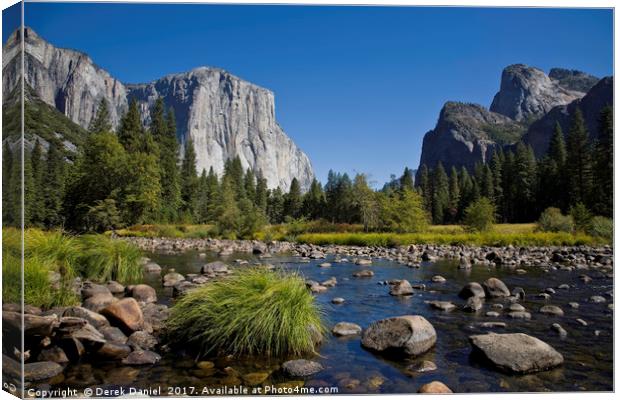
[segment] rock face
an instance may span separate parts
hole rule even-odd
[[[250,169],[266,178],[269,188],[279,187],[287,191],[294,176],[298,179],[303,190],[308,188],[314,176],[310,160],[286,134],[276,121],[274,93],[244,80],[221,69],[206,67],[200,67],[184,73],[170,75],[146,84],[124,84],[96,65],[86,54],[73,50],[57,48],[40,37],[30,28],[25,28],[26,67],[25,72],[26,82],[44,102],[56,108],[80,126],[87,127],[94,116],[100,101],[104,99],[108,102],[112,124],[116,128],[132,97],[138,101],[144,122],[149,123],[148,111],[157,98],[163,98],[166,108],[174,109],[177,122],[177,133],[181,144],[191,140],[195,146],[198,172],[212,167],[216,173],[222,173],[226,160],[238,156],[244,169]],[[3,47],[3,90],[8,94],[19,82],[20,50],[20,36],[17,30]]]
[[[549,73],[549,78],[558,82],[559,85],[569,90],[586,93],[599,82],[600,78],[591,75],[581,71],[575,70],[571,70],[560,68],[552,68]]]
[[[362,332],[362,345],[369,349],[377,351],[390,351],[400,353],[407,356],[416,356],[424,353],[434,346],[436,341],[436,332],[433,326],[424,317],[416,315],[405,315],[407,316],[394,317],[381,320],[374,322],[366,329]]]
[[[522,127],[504,115],[492,112],[479,105],[475,104],[452,102],[447,102],[442,109],[436,127],[424,135],[420,166],[425,165],[430,169],[435,168],[438,162],[442,163],[445,169],[449,171],[452,166],[465,166],[472,169],[477,162],[485,162],[489,160],[495,148],[499,146],[497,141],[500,137],[520,137],[523,131]]]
[[[508,117],[517,121],[540,117],[550,111],[553,107],[569,103],[579,98],[583,97],[584,93],[567,89],[556,80],[552,79],[540,69],[520,64],[515,64],[505,68],[502,73],[500,89],[493,99],[490,110]]]
[[[483,335],[478,335],[470,336],[470,342],[476,355],[481,357],[502,371],[514,373],[528,373],[546,370],[553,368],[563,363],[563,356],[552,347],[546,343],[534,337],[521,333],[500,334],[491,333]]]
[[[568,133],[572,119],[577,108],[581,110],[588,131],[592,139],[598,137],[599,131],[599,124],[598,122],[601,110],[607,105],[613,105],[613,77],[605,77],[592,87],[584,97],[576,100],[568,104],[555,107],[551,111],[531,125],[526,134],[522,137],[524,142],[532,146],[537,157],[540,157],[546,153],[548,149],[550,141],[553,135],[556,122],[559,123],[565,135]]]

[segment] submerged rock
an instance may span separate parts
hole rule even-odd
[[[354,277],[370,277],[374,276],[374,272],[370,270],[363,270],[353,274]]]
[[[540,313],[558,316],[563,316],[564,314],[563,310],[560,307],[552,305],[544,305],[546,306],[542,306],[539,310]]]
[[[427,303],[433,308],[438,309],[442,311],[451,311],[455,309],[456,305],[448,301],[440,301],[436,300],[434,301],[428,301]]]
[[[459,293],[459,297],[466,299],[470,297],[478,297],[485,298],[485,293],[483,287],[479,283],[475,282],[470,282],[463,287]]]
[[[288,361],[282,364],[282,368],[284,372],[288,375],[292,377],[305,377],[313,375],[319,372],[323,369],[322,365],[316,362],[303,359],[297,359]]]
[[[451,389],[443,383],[439,381],[433,381],[423,385],[418,391],[418,393],[435,394],[440,394],[453,393]]]
[[[24,380],[28,382],[41,381],[49,379],[54,377],[58,375],[63,372],[63,367],[59,364],[55,362],[49,361],[43,361],[39,362],[29,363],[24,364],[23,368],[24,376]]]
[[[392,286],[390,290],[390,295],[397,296],[405,296],[412,295],[413,293],[413,289],[410,283],[406,280],[402,280]]]
[[[521,333],[498,334],[494,333],[470,336],[469,340],[473,348],[474,355],[482,358],[498,369],[507,372],[523,374],[546,370],[550,369],[562,364],[564,360],[563,356],[552,347],[546,343],[534,337]]]
[[[471,312],[475,312],[479,310],[483,307],[483,302],[482,298],[473,296],[469,298],[468,298],[466,303],[463,308],[464,311]]]
[[[132,352],[126,357],[121,362],[126,365],[144,365],[155,364],[160,361],[161,357],[160,355],[154,352],[147,350],[136,350]]]
[[[406,356],[413,356],[421,354],[427,351],[434,346],[437,338],[435,328],[424,317],[417,315],[407,315],[405,316],[393,317],[373,322],[370,326],[363,331],[362,336],[362,346],[369,349],[377,351],[394,351]]]
[[[486,296],[494,298],[497,297],[510,297],[510,292],[505,284],[500,280],[493,277],[486,280],[482,285],[484,289]]]

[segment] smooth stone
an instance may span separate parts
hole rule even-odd
[[[564,314],[563,310],[560,307],[552,305],[544,305],[546,306],[542,306],[539,310],[540,313],[558,316],[563,316]]]
[[[485,293],[483,287],[479,283],[475,282],[470,282],[464,286],[458,294],[460,298],[466,299],[470,297],[481,297],[481,298],[485,297]]]
[[[132,351],[131,347],[125,344],[120,343],[106,342],[97,350],[96,354],[101,358],[119,360],[123,359],[129,355]]]
[[[409,365],[406,369],[408,371],[418,373],[422,373],[431,372],[437,370],[437,365],[433,362],[428,360],[424,360],[417,363]]]
[[[560,365],[564,362],[563,356],[548,344],[534,337],[521,333],[498,334],[493,333],[482,335],[474,335],[469,338],[471,344],[475,355],[480,356],[500,370],[507,372],[523,374],[547,370]]]
[[[125,289],[125,287],[121,284],[115,281],[108,281],[106,285],[109,291],[113,294],[119,294],[124,293]]]
[[[584,326],[588,326],[588,323],[584,320],[580,318],[577,318],[576,321],[577,322],[581,325]]]
[[[249,373],[242,376],[242,381],[243,379],[244,383],[250,386],[256,386],[262,383],[269,377],[269,373],[263,372],[256,372],[252,373]]]
[[[524,300],[525,298],[525,292],[523,288],[519,287],[514,287],[511,293],[512,295],[513,296],[520,300]]]
[[[82,287],[81,292],[82,298],[85,299],[97,295],[112,295],[111,291],[107,287],[103,285],[97,284],[90,282],[85,282]]]
[[[106,317],[100,314],[83,307],[70,307],[65,310],[62,316],[65,317],[77,317],[82,318],[86,320],[97,329],[101,329],[102,328],[110,325]]]
[[[507,297],[511,294],[506,285],[500,279],[492,277],[483,282],[482,285],[486,296],[494,298],[499,297]]]
[[[154,274],[161,273],[162,269],[159,265],[153,262],[149,262],[145,264],[144,267],[145,272]]]
[[[132,352],[126,357],[121,362],[126,365],[150,365],[155,364],[161,360],[161,356],[158,354],[148,350],[136,350]]]
[[[353,323],[345,322],[338,322],[332,329],[332,333],[336,336],[345,336],[358,335],[362,332],[362,328],[358,325]]]
[[[185,280],[184,276],[176,272],[169,272],[162,278],[163,286],[166,287],[170,287],[174,286],[180,282]]]
[[[606,301],[606,300],[603,296],[595,295],[596,296],[591,296],[589,299],[590,302],[595,303],[605,303]]]
[[[427,303],[433,308],[448,312],[453,310],[457,307],[454,304],[448,301],[440,301],[437,300],[433,301],[428,301]]]
[[[489,311],[485,314],[488,318],[489,317],[495,318],[500,316],[500,313],[499,313],[495,311]]]
[[[315,374],[319,372],[323,369],[322,365],[316,362],[303,359],[289,360],[282,364],[282,368],[285,373],[290,376],[295,377],[307,377]]]
[[[137,302],[134,298],[125,298],[110,305],[100,312],[110,320],[111,324],[117,326],[126,333],[132,333],[142,328],[144,324],[143,314]]]
[[[114,297],[108,290],[108,293],[98,293],[85,299],[82,305],[85,308],[90,310],[94,312],[99,312],[108,306],[119,301],[118,298]]]
[[[59,364],[63,364],[69,362],[69,360],[66,354],[63,349],[57,346],[52,346],[48,348],[42,349],[38,357],[38,361],[49,361],[54,362]]]
[[[481,322],[473,324],[473,326],[481,328],[506,328],[507,324],[505,322],[501,322],[491,321],[489,322]]]
[[[319,267],[323,268],[327,268],[332,266],[332,264],[327,262],[323,263],[322,263],[318,265]]]
[[[372,264],[372,260],[370,259],[359,259],[354,263],[357,265],[370,265]]]
[[[579,308],[579,303],[575,302],[569,302],[568,304],[571,308],[575,309]]]
[[[135,349],[150,350],[154,348],[158,344],[158,340],[152,335],[144,331],[136,331],[130,335],[126,343]]]
[[[510,311],[526,311],[525,307],[517,303],[514,303],[510,305],[509,308]]]
[[[396,350],[407,356],[413,356],[421,354],[427,351],[434,346],[437,338],[436,332],[432,324],[423,317],[418,315],[408,315],[404,316],[394,317],[373,322],[371,325],[362,332],[362,338],[361,342],[363,347],[376,351]]]
[[[363,270],[353,274],[354,277],[370,277],[374,276],[374,272],[370,270]]]
[[[432,382],[422,385],[418,391],[418,393],[433,394],[446,394],[453,393],[451,389],[443,383],[439,381],[432,381]]]
[[[340,297],[335,297],[337,298],[333,298],[331,302],[334,304],[341,304],[345,302],[345,299]]]
[[[401,281],[397,283],[390,288],[390,295],[397,296],[408,296],[413,294],[413,289],[410,283],[406,280],[401,280]]]
[[[196,364],[199,369],[206,370],[214,369],[215,367],[215,363],[210,361],[200,361]]]
[[[127,342],[128,338],[119,328],[110,326],[99,328],[99,330],[103,335],[107,342],[108,341],[123,344]]]
[[[482,298],[473,296],[469,298],[468,298],[465,305],[464,304],[463,310],[469,312],[475,312],[479,310],[483,307],[483,302]]]
[[[531,319],[531,315],[529,312],[521,311],[512,311],[514,312],[510,312],[507,314],[510,318],[515,319],[522,319],[529,320]]]
[[[23,366],[24,376],[24,380],[28,382],[33,382],[46,380],[54,377],[62,373],[64,368],[59,364],[55,362],[49,361],[39,361],[41,362],[25,363]]]
[[[446,278],[443,278],[445,277],[438,275],[436,275],[431,278],[432,283],[433,282],[438,283],[444,283],[446,282]]]
[[[157,302],[157,297],[156,290],[150,286],[145,284],[139,284],[132,287],[130,294],[134,298],[139,302],[149,303],[153,303]]]
[[[567,336],[567,332],[561,325],[557,323],[553,323],[551,326],[551,329],[558,333],[561,337],[563,337]]]
[[[327,291],[328,289],[327,287],[320,285],[314,285],[310,287],[310,291],[313,293],[323,293]]]

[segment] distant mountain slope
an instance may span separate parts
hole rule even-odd
[[[40,37],[30,28],[25,28],[26,67],[25,72],[26,81],[42,101],[56,109],[83,128],[87,128],[95,113],[102,98],[108,102],[113,125],[117,126],[123,113],[127,110],[129,98],[139,100],[144,121],[148,123],[148,109],[158,97],[163,97],[166,106],[175,109],[179,141],[185,143],[191,138],[196,151],[198,173],[213,166],[215,171],[222,172],[225,160],[238,156],[244,167],[263,174],[270,188],[280,187],[287,191],[293,178],[297,178],[304,189],[309,187],[314,175],[310,160],[285,133],[275,119],[274,93],[217,68],[201,67],[185,73],[170,75],[150,83],[134,85],[123,84],[93,62],[90,57],[79,51],[57,48]],[[15,31],[3,48],[3,88],[5,93],[9,93],[18,85],[20,60],[19,54],[20,40],[19,31]]]

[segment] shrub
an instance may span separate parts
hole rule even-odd
[[[610,241],[613,239],[613,230],[614,228],[612,219],[607,218],[599,216],[595,216],[590,222],[588,230],[588,234],[597,237],[603,238]]]
[[[221,351],[227,354],[273,356],[299,355],[314,351],[315,345],[325,331],[321,318],[321,311],[315,302],[314,298],[306,288],[304,279],[300,275],[273,271],[262,268],[253,268],[237,271],[231,276],[187,292],[173,307],[167,323],[169,336],[174,343],[184,346],[190,343],[199,347],[201,355]]]
[[[495,221],[495,216],[496,212],[495,207],[491,201],[487,198],[483,197],[474,202],[466,208],[463,222],[466,230],[477,232],[487,232],[491,230]]]
[[[116,280],[122,283],[131,283],[139,281],[142,277],[143,271],[140,261],[142,255],[140,250],[134,245],[125,241],[112,239],[102,235],[85,235],[79,239],[83,246],[82,254],[80,259],[81,265],[81,271],[87,278],[98,281]]]
[[[583,232],[587,231],[592,218],[592,216],[590,212],[587,208],[583,203],[578,203],[570,207],[569,213],[572,217],[575,225],[575,230]]]
[[[537,224],[537,230],[544,232],[573,232],[574,228],[574,222],[572,216],[566,216],[561,213],[560,209],[552,207],[549,207],[542,212]]]
[[[387,198],[383,198],[381,208],[380,217],[383,229],[387,231],[400,233],[411,232],[421,232],[427,229],[429,218],[424,208],[422,198],[417,192],[410,190],[405,190],[401,193],[397,193]]]

